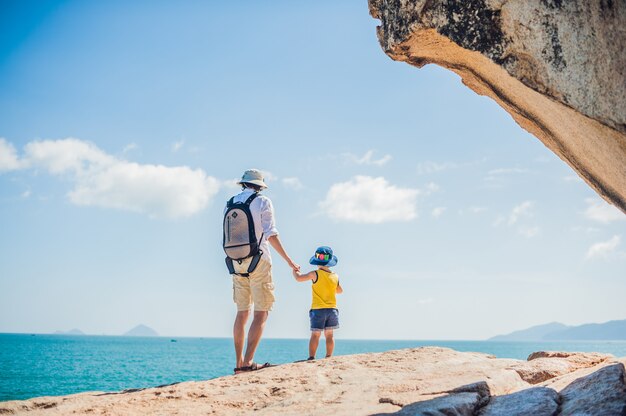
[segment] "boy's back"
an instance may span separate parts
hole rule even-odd
[[[319,268],[315,272],[317,276],[313,281],[312,288],[312,302],[311,309],[316,309],[337,308],[336,296],[339,279],[336,273]]]

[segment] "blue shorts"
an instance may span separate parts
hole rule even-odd
[[[313,309],[309,311],[310,323],[311,331],[317,332],[318,331],[322,331],[326,329],[335,329],[339,328],[339,319],[338,315],[339,313],[338,309],[332,308],[326,308],[322,309]]]

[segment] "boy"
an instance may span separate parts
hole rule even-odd
[[[336,265],[338,261],[331,248],[326,246],[322,246],[317,249],[314,256],[310,259],[309,263],[318,266],[318,269],[301,275],[299,271],[293,270],[293,276],[299,282],[312,281],[312,305],[309,314],[310,318],[311,336],[309,344],[309,355],[308,360],[314,360],[322,330],[324,332],[326,343],[326,358],[331,357],[334,349],[333,329],[339,328],[338,311],[336,303],[336,295],[344,292],[339,283],[338,275],[332,272],[330,268]]]

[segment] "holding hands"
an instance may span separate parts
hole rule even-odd
[[[299,265],[291,260],[292,259],[289,259],[288,264],[292,269],[295,272],[299,272],[300,270],[300,265]]]
[[[267,240],[270,244],[282,258],[286,261],[290,268],[294,271],[300,271],[300,266],[291,259],[286,252],[286,251],[282,245],[282,243],[277,234],[270,236]]]

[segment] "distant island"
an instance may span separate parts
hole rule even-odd
[[[157,332],[153,329],[145,325],[141,324],[140,324],[123,334],[125,336],[129,336],[152,337],[157,337],[159,336]]]
[[[53,334],[58,335],[86,335],[84,332],[79,329],[78,329],[75,328],[68,331],[64,331],[58,330],[53,333]]]
[[[522,330],[515,331],[505,335],[500,335],[487,339],[490,341],[569,341],[626,340],[626,320],[615,320],[599,324],[593,323],[576,326],[570,326],[556,322],[535,326]]]
[[[149,337],[158,337],[159,335],[155,330],[145,325],[141,324],[136,326],[128,331],[122,334],[121,336],[126,336]],[[52,333],[54,335],[72,335],[76,336],[81,335],[88,335],[79,329],[75,328],[67,331],[58,330]]]

